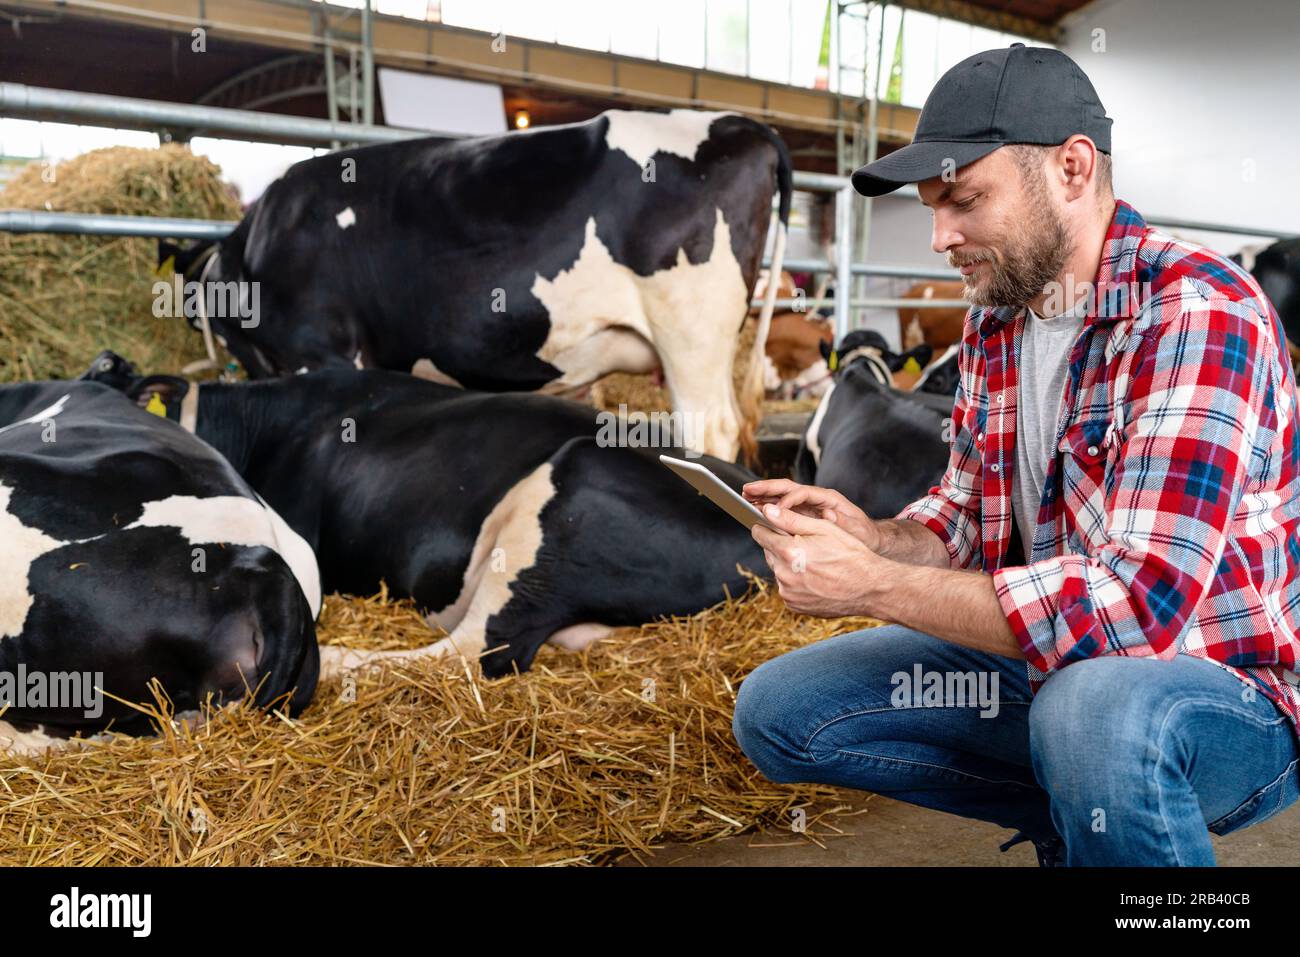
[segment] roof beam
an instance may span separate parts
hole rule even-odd
[[[1041,22],[1030,18],[962,0],[892,0],[896,5],[932,14],[936,16],[1055,44],[1059,41],[1060,31],[1058,26]]]

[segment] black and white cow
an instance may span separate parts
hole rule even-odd
[[[681,455],[681,449],[608,447],[617,432],[590,406],[557,397],[472,392],[385,370],[332,369],[263,382],[191,385],[173,377],[111,374],[138,401],[156,395],[175,419],[217,449],[316,551],[325,589],[370,595],[385,581],[394,595],[413,597],[450,636],[416,652],[364,653],[322,648],[326,671],[385,658],[435,656],[455,652],[480,661],[489,678],[527,669],[543,642],[581,649],[614,626],[640,624],[662,615],[695,613],[747,587],[737,564],[764,575],[767,563],[746,529],[696,493],[657,460],[658,452]],[[703,455],[699,459],[738,491],[752,473]]]
[[[210,326],[254,378],[341,365],[399,370],[475,390],[573,392],[609,372],[662,372],[675,410],[700,417],[699,450],[733,460],[740,443],[751,449],[762,397],[764,347],[776,289],[768,290],[744,390],[739,399],[732,387],[732,364],[768,233],[773,190],[780,191],[774,270],[779,272],[790,202],[791,168],[787,150],[771,128],[735,113],[610,111],[584,122],[468,139],[424,138],[342,151],[296,163],[253,205],[232,235],[213,248],[181,251],[177,264],[216,292]]]
[[[91,736],[111,722],[113,729],[140,735],[153,730],[145,716],[115,699],[152,702],[149,683],[156,678],[179,712],[196,710],[209,693],[229,701],[253,689],[261,706],[287,696],[291,713],[302,711],[314,692],[319,667],[314,624],[320,601],[319,577],[309,546],[260,500],[233,468],[209,447],[99,382],[29,382],[0,387],[0,675],[10,707],[0,722],[0,750],[35,750],[77,732]],[[89,688],[82,686],[75,702],[54,696],[55,682],[102,674],[98,707],[89,707]]]
[[[942,475],[950,458],[944,420],[951,416],[953,397],[892,389],[891,374],[900,357],[890,352],[882,336],[875,332],[858,330],[847,334],[836,351],[832,387],[823,397],[802,438],[793,474],[798,483],[836,489],[874,518],[890,518],[926,492]]]
[[[1277,311],[1289,343],[1289,351],[1293,366],[1300,365],[1300,238],[1291,238],[1260,246],[1250,246],[1229,257],[1252,274]]]
[[[915,393],[945,397],[950,408],[956,393],[959,381],[958,357],[961,344],[955,343],[947,348],[944,353],[925,367],[920,377],[914,384],[910,391]]]

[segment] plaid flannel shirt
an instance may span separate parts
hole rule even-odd
[[[921,522],[945,542],[952,566],[991,572],[998,600],[1027,659],[1031,692],[1036,693],[1051,674],[1073,662],[1107,654],[1170,659],[1178,652],[1203,657],[1224,667],[1271,699],[1300,731],[1300,449],[1295,418],[1297,395],[1279,317],[1251,275],[1215,253],[1148,227],[1132,206],[1117,200],[1082,331],[1073,347],[1057,439],[1034,529],[1022,530],[1027,566],[1006,565],[1012,522],[1010,494],[1015,453],[1018,352],[1025,308],[971,308],[959,353],[960,381],[953,408],[951,460],[940,482],[896,517]]]

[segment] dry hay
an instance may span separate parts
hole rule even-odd
[[[142,238],[0,233],[0,382],[76,377],[102,348],[111,348],[150,372],[178,371],[184,364],[206,356],[201,338],[182,318],[153,316],[157,242]],[[220,168],[182,146],[170,144],[154,149],[118,147],[96,150],[51,167],[41,162],[29,164],[0,193],[0,208],[233,220],[240,217],[239,203],[220,179]]]
[[[165,698],[152,706],[163,729],[157,740],[113,736],[108,742],[28,758],[0,757],[0,864],[119,865],[441,864],[480,865],[604,864],[668,841],[699,843],[762,827],[788,827],[792,808],[809,807],[806,839],[818,842],[842,832],[830,822],[848,809],[833,787],[771,784],[741,753],[730,731],[736,691],[743,677],[761,662],[800,645],[877,622],[861,618],[826,620],[792,614],[771,587],[755,579],[749,595],[695,615],[619,630],[581,654],[544,647],[529,673],[489,682],[458,658],[411,663],[357,673],[352,693],[338,679],[321,685],[310,708],[296,720],[235,705],[216,711],[197,729],[169,721]],[[429,642],[430,631],[410,603],[381,596],[368,599],[328,598],[319,629],[321,641],[368,647],[409,647]]]
[[[764,414],[799,413],[814,413],[821,402],[821,397],[804,397],[790,400],[770,399],[763,403]]]
[[[656,383],[650,374],[611,373],[593,383],[588,394],[588,401],[596,408],[613,413],[619,413],[621,403],[624,407],[621,411],[629,413],[638,412],[647,414],[673,411],[667,388]],[[733,389],[741,389],[756,331],[755,320],[751,317],[742,329],[733,366]],[[761,403],[762,415],[790,412],[815,412],[821,398],[803,398],[792,400],[766,399]]]
[[[612,373],[596,381],[590,388],[589,401],[600,410],[618,413],[620,404],[626,405],[623,411],[649,413],[672,410],[666,387],[655,384],[652,375],[646,374]],[[756,319],[751,316],[746,319],[740,333],[732,365],[732,391],[738,396],[743,385],[757,329]]]

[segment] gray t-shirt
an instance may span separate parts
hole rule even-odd
[[[1068,374],[1069,354],[1083,326],[1087,297],[1074,310],[1046,320],[1028,308],[1016,364],[1018,383],[1017,403],[1016,468],[1011,491],[1013,511],[1025,553],[1025,561],[1029,562],[1048,463],[1056,456],[1055,441]]]

